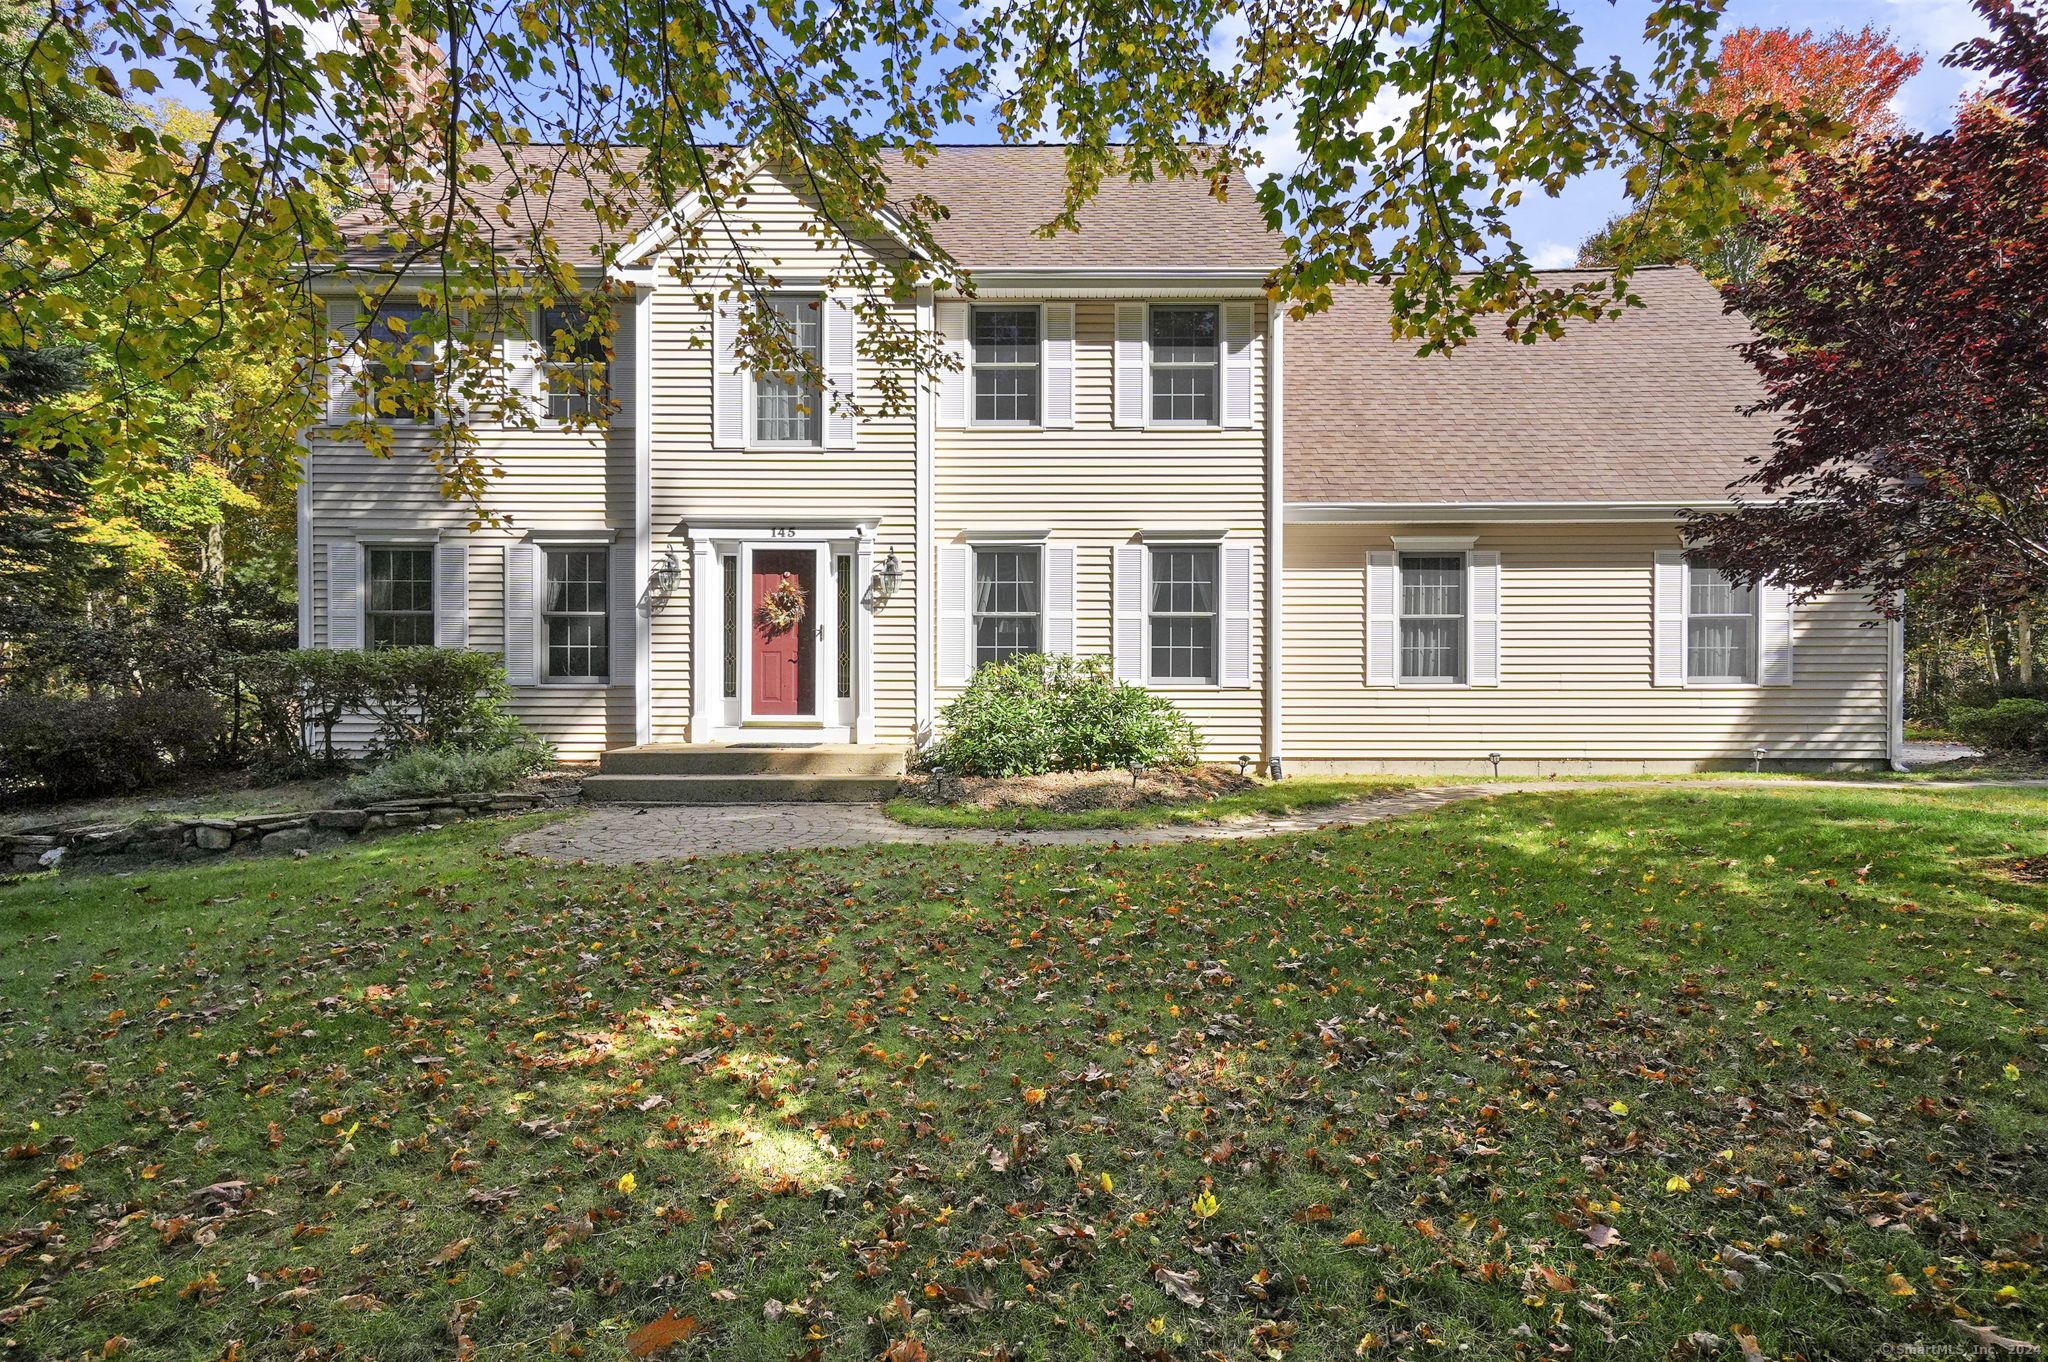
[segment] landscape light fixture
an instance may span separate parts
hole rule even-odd
[[[1138,785],[1141,777],[1146,768],[1146,763],[1134,759],[1129,765],[1129,770],[1131,775],[1134,788]]]
[[[1241,754],[1237,759],[1239,769],[1238,773],[1241,778],[1248,777],[1250,770],[1255,763],[1252,757]]]
[[[1492,766],[1493,770],[1493,774],[1492,778],[1497,781],[1499,778],[1499,769],[1502,756],[1499,752],[1492,752],[1486,755]]]
[[[1753,749],[1753,773],[1761,774],[1761,763],[1768,755],[1768,747],[1760,745]]]

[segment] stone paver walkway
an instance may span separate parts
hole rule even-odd
[[[1430,810],[1457,801],[1508,793],[1648,787],[1691,789],[1743,786],[1784,789],[1820,786],[1871,788],[1868,782],[1811,780],[1796,782],[1731,779],[1708,781],[1509,781],[1411,789],[1285,817],[1262,817],[1215,825],[1175,825],[1147,828],[1035,831],[919,828],[893,822],[872,805],[785,803],[729,806],[665,805],[640,808],[630,804],[597,805],[581,816],[514,836],[507,849],[550,859],[613,864],[813,848],[844,848],[878,843],[941,844],[1071,845],[1115,842],[1126,845],[1267,837],[1376,821]],[[1939,786],[1879,786],[1902,791],[1988,786],[2048,786],[2047,780],[1945,782]]]

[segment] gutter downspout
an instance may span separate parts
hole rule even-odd
[[[914,728],[911,746],[921,748],[935,736],[935,574],[934,461],[936,394],[930,374],[921,374],[918,379],[915,431],[914,544],[912,570],[915,574],[914,611]],[[928,284],[916,290],[917,324],[920,334],[931,335],[935,330],[934,289]]]
[[[1886,623],[1888,642],[1888,741],[1890,770],[1903,773],[1909,770],[1904,758],[1904,703],[1905,669],[1904,621],[1902,612]],[[1895,598],[1896,607],[1903,612],[1906,594],[1901,590]]]
[[[1284,662],[1284,576],[1285,546],[1283,314],[1276,304],[1269,303],[1266,388],[1267,416],[1266,447],[1266,599],[1264,679],[1266,768],[1276,780],[1283,776],[1284,720],[1283,666]]]

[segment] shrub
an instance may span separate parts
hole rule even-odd
[[[2017,751],[2039,748],[2048,742],[2048,703],[2027,698],[2004,698],[1985,708],[1957,707],[1951,711],[1949,720],[1951,729],[1965,740],[1984,747]]]
[[[1201,741],[1193,724],[1167,699],[1114,678],[1110,658],[1025,655],[1004,664],[981,667],[966,689],[940,713],[944,737],[917,757],[919,770],[943,769],[963,775],[1001,777],[1131,764],[1184,765],[1195,761]]]
[[[350,713],[359,713],[375,721],[374,755],[390,757],[425,747],[484,750],[512,745],[524,739],[524,729],[504,708],[511,693],[501,661],[492,654],[451,649],[411,648],[372,652],[303,650],[246,657],[239,663],[241,680],[253,696],[259,714],[265,764],[278,771],[303,770],[335,761],[334,732]]]
[[[365,774],[350,778],[347,788],[351,798],[364,802],[427,795],[497,791],[551,764],[555,756],[551,745],[527,739],[491,748],[419,747],[384,762]]]
[[[165,691],[78,700],[42,695],[0,695],[0,778],[19,786],[37,786],[57,798],[88,797],[130,791],[172,776],[180,766],[207,758],[222,718],[214,700],[198,692]]]

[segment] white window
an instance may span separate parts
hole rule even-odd
[[[542,611],[545,646],[545,675],[552,680],[604,680],[609,672],[608,587],[608,549],[594,548],[553,549],[546,552],[546,577]]]
[[[1756,679],[1757,637],[1756,590],[1731,583],[1717,568],[1688,563],[1686,570],[1686,677],[1690,682],[1749,683]]]
[[[434,578],[435,550],[430,547],[375,547],[368,549],[366,618],[369,649],[435,646]]]
[[[363,369],[369,389],[371,418],[426,423],[433,419],[432,394],[436,380],[435,343],[418,333],[427,309],[416,303],[385,302],[379,307],[366,332]]]
[[[1036,306],[1012,308],[974,308],[972,318],[973,420],[978,425],[1036,426],[1039,422],[1041,386],[1040,312]]]
[[[1405,682],[1462,684],[1465,674],[1466,603],[1465,558],[1461,553],[1401,554],[1400,563],[1400,679]]]
[[[795,374],[760,373],[753,377],[753,444],[818,447],[822,425],[823,393],[818,387],[804,386]],[[768,305],[784,329],[793,348],[810,359],[815,367],[823,364],[823,298],[817,295],[779,295],[768,300]]]
[[[977,547],[974,551],[974,583],[973,624],[976,667],[1006,662],[1016,656],[1042,652],[1042,611],[1041,550],[1036,546]]]
[[[1149,322],[1151,423],[1156,424],[1213,426],[1219,424],[1220,356],[1218,308],[1211,306],[1160,306],[1152,307]]]
[[[596,308],[571,305],[540,309],[537,333],[541,370],[546,384],[547,418],[560,422],[582,415],[600,415],[609,397],[609,366],[606,352],[604,311]]]
[[[1154,548],[1150,556],[1150,603],[1148,627],[1151,680],[1212,683],[1216,680],[1217,553],[1214,547]]]

